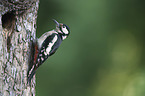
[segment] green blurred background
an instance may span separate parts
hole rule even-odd
[[[52,19],[56,19],[58,22],[62,22],[66,24],[70,27],[71,33],[68,39],[63,42],[60,47],[55,54],[51,57],[37,70],[36,74],[37,81],[36,92],[37,96],[145,96],[145,45],[145,1],[143,0],[40,0],[40,4],[38,13],[37,26],[37,37],[40,37],[43,33],[53,29],[55,25]]]

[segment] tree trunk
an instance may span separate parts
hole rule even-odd
[[[28,67],[31,61],[33,56],[31,50],[33,44],[32,43],[36,38],[36,22],[39,0],[0,0],[0,96],[35,96],[35,78],[33,78],[31,84],[27,84],[27,77]]]

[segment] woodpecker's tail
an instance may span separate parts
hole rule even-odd
[[[28,76],[27,82],[30,83],[31,83],[31,80],[35,74],[35,73],[37,69],[35,65],[34,67],[31,67],[33,68],[29,71],[27,76]]]

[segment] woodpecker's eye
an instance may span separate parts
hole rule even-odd
[[[65,28],[69,31],[70,31],[69,27],[65,24],[63,24],[63,28]]]
[[[67,27],[63,25],[63,28],[65,28]]]

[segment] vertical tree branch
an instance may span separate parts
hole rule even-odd
[[[35,34],[36,36],[36,22],[39,0],[0,0],[0,96],[34,96],[35,94],[35,77],[31,83],[31,85],[27,84],[27,73],[29,64],[31,60],[31,48],[32,42],[36,39]]]

